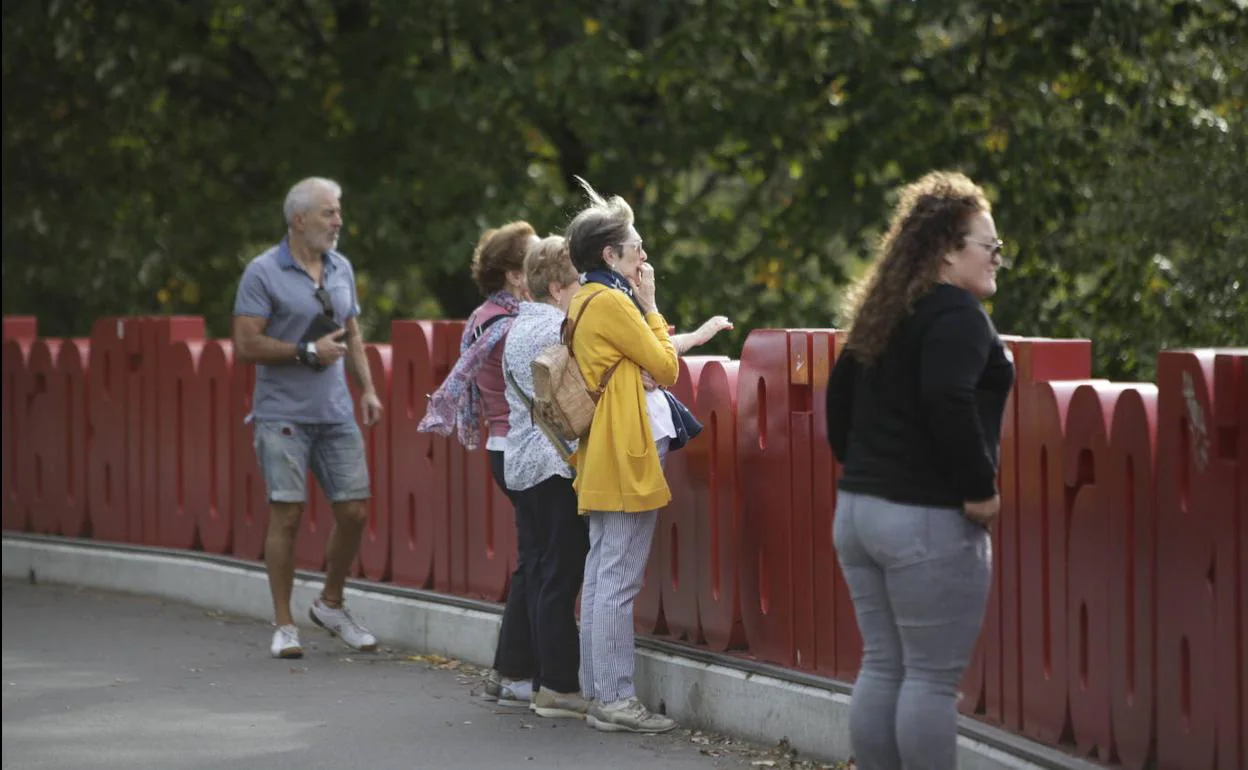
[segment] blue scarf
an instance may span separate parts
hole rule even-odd
[[[644,317],[645,313],[637,299],[631,285],[622,275],[611,269],[598,269],[600,270],[587,271],[584,275],[582,283],[597,283],[606,287],[619,290],[629,297]]]
[[[668,453],[682,448],[702,431],[703,427],[690,410],[665,388],[660,388],[668,402],[677,436],[669,441]],[[629,282],[617,272],[609,269],[600,269],[586,272],[582,283],[597,283],[622,292],[630,298],[644,318],[644,313]]]

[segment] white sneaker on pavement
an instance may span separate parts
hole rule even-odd
[[[500,684],[498,699],[498,705],[502,707],[519,708],[529,708],[533,698],[532,682],[527,680],[507,680],[503,679]]]
[[[309,615],[312,621],[326,630],[332,635],[337,636],[346,644],[356,650],[371,652],[377,649],[377,638],[354,619],[345,607],[333,608],[326,605],[318,598],[310,608]]]
[[[303,654],[299,639],[297,626],[292,625],[277,626],[272,638],[270,651],[273,658],[286,659],[302,658]]]
[[[587,721],[590,726],[598,730],[606,732],[662,733],[675,729],[676,723],[668,717],[651,712],[636,696],[607,704],[593,704],[587,714]]]

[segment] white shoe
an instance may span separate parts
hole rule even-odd
[[[635,697],[620,700],[610,704],[593,704],[587,714],[587,723],[595,729],[607,732],[662,733],[670,731],[676,727],[676,723],[666,716],[653,713]]]
[[[532,682],[527,680],[502,680],[498,698],[498,705],[503,707],[520,708],[529,708],[533,698]]]
[[[357,650],[369,652],[377,650],[377,641],[374,635],[356,621],[344,607],[332,608],[326,605],[318,598],[310,608],[309,615],[312,621],[326,630],[332,635],[338,636],[347,645]]]
[[[292,625],[277,626],[272,638],[270,651],[273,658],[286,659],[294,659],[303,657],[303,651],[300,644],[297,626]]]

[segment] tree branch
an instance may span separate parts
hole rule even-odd
[[[235,84],[239,86],[240,90],[247,90],[248,94],[270,105],[275,101],[277,92],[276,86],[266,71],[261,67],[254,54],[236,41],[231,41],[228,52],[227,67],[234,76]],[[245,80],[245,74],[249,74],[251,82],[258,83],[261,89],[259,93],[242,88],[242,84]]]
[[[339,33],[351,34],[367,27],[370,16],[370,5],[368,0],[335,0],[334,5],[336,22]]]
[[[987,68],[987,61],[989,45],[992,34],[992,12],[985,12],[984,25],[982,39],[980,42],[979,60],[976,67],[976,82],[982,86]]]
[[[306,0],[294,0],[295,10],[299,17],[298,19],[290,15],[285,11],[282,12],[283,17],[288,19],[298,30],[309,37],[314,54],[318,56],[326,54],[330,47]]]
[[[231,98],[230,93],[246,93],[232,83],[227,83],[208,77],[194,77],[179,73],[169,75],[166,83],[172,94],[179,94],[190,102],[216,106],[212,108],[206,108],[207,113],[214,116],[218,110],[224,112],[232,118],[244,117],[250,119],[256,118],[257,114],[237,99]]]

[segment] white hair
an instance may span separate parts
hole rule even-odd
[[[283,210],[285,220],[288,226],[293,224],[293,219],[297,214],[310,210],[315,204],[313,199],[316,193],[327,190],[337,199],[341,197],[341,186],[331,179],[318,177],[309,177],[298,182],[289,191],[285,199]]]

